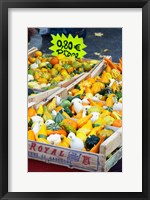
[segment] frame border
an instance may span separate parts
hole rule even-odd
[[[1,74],[0,72],[1,80],[0,89],[2,96],[0,104],[0,139],[1,137],[0,144],[1,142],[0,149],[0,199],[29,199],[58,199],[62,199],[68,198],[72,200],[87,198],[90,199],[97,199],[95,198],[104,199],[102,198],[109,199],[115,198],[124,199],[129,199],[133,198],[141,200],[145,199],[150,199],[150,193],[148,189],[148,185],[150,180],[150,174],[148,170],[150,167],[150,148],[148,142],[150,138],[148,134],[148,126],[150,107],[148,103],[150,99],[150,93],[149,89],[150,81],[149,77],[150,73],[150,61],[149,57],[150,41],[149,35],[150,35],[150,0],[131,0],[130,2],[127,0],[93,0],[95,1],[89,0],[63,0],[65,1],[57,0],[45,0],[41,2],[40,0],[0,0],[0,25],[1,29],[0,34],[0,43],[2,44],[0,50],[0,66]],[[123,192],[113,193],[95,192],[94,195],[90,192],[83,193],[75,192],[77,193],[66,192],[62,193],[62,192],[57,193],[39,192],[40,193],[32,192],[28,193],[22,192],[8,192],[8,113],[8,96],[9,98],[8,89],[8,25],[8,8],[142,8],[142,68],[145,68],[142,71],[142,132],[144,136],[142,139],[142,162],[143,160],[142,169],[142,193],[135,192],[131,193]]]

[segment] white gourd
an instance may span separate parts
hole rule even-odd
[[[87,98],[84,97],[82,100],[82,103],[85,103],[90,104],[90,103]]]
[[[40,122],[34,122],[31,127],[32,131],[33,129],[34,134],[37,134],[39,131],[41,126]]]
[[[56,145],[60,143],[61,141],[61,135],[57,134],[52,134],[48,137],[47,138],[47,139],[50,143],[52,145]]]
[[[61,100],[61,98],[57,95],[55,96],[56,100],[56,105],[58,106],[60,104]]]
[[[83,105],[80,103],[76,101],[74,103],[73,101],[74,107],[74,109],[76,113],[79,113],[82,109],[83,111]]]
[[[55,123],[54,121],[49,119],[49,121],[48,119],[45,123],[46,126],[50,126],[48,125]]]
[[[34,124],[34,122],[44,122],[43,118],[39,116],[32,116],[31,118]]]
[[[92,115],[93,113],[93,115],[91,119],[92,123],[93,123],[99,118],[100,114],[101,113],[95,112],[91,112]]]
[[[71,141],[70,146],[72,149],[82,150],[84,148],[84,144],[82,140],[81,139],[76,137],[76,135],[72,132],[71,131],[68,135],[68,139],[69,137]]]
[[[113,106],[113,110],[116,110],[121,111],[122,109],[122,103],[118,102],[119,103],[115,103]]]

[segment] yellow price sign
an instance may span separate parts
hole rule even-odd
[[[55,56],[60,55],[58,54],[63,54],[67,57],[72,56],[76,57],[78,59],[83,57],[87,53],[83,50],[86,46],[87,47],[84,43],[83,38],[79,38],[78,35],[74,37],[70,34],[69,34],[67,38],[64,34],[60,35],[59,34],[55,35],[51,34],[52,38],[52,39],[51,43],[53,44],[49,49],[53,51],[52,55]]]

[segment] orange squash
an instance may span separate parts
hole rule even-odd
[[[87,86],[85,88],[85,93],[91,93],[93,96],[93,93],[91,89]]]
[[[61,129],[59,130],[54,131],[52,130],[47,130],[47,134],[48,136],[52,134],[58,134],[62,135],[67,136],[67,132],[65,130]]]
[[[104,138],[105,137],[101,136],[99,142],[93,147],[91,147],[93,148],[89,151],[93,153],[98,153],[99,151],[100,146],[104,140]]]
[[[94,82],[95,84],[95,79],[93,78],[88,78],[87,81],[93,84]]]
[[[32,107],[28,108],[28,116],[31,117],[36,115],[37,114],[36,110]]]
[[[111,67],[107,64],[106,68],[106,72],[111,72]]]
[[[93,99],[88,98],[88,102],[89,101],[91,106],[97,106],[97,103],[92,100]]]
[[[35,135],[33,130],[29,130],[28,133],[28,140],[36,141],[35,140]]]
[[[116,119],[116,121],[115,119],[112,125],[112,126],[121,127],[122,127],[122,121],[118,119]]]
[[[78,128],[80,128],[84,125],[91,119],[93,115],[90,113],[90,114],[84,117],[77,120]]]
[[[108,64],[109,64],[109,66],[113,69],[117,69],[116,65],[110,60],[108,58],[104,57],[104,61]]]
[[[61,106],[59,106],[55,108],[55,111],[58,112],[64,108]]]
[[[80,110],[80,112],[78,112],[76,116],[73,117],[79,119],[82,118],[83,110]]]
[[[75,114],[76,112],[75,111],[73,103],[70,108],[72,113]]]
[[[70,125],[76,129],[77,129],[78,126],[77,122],[73,121],[75,120],[69,119],[64,119],[63,122]]]
[[[106,100],[106,106],[111,107],[112,107],[114,103],[113,98],[115,95],[116,94],[111,94]]]
[[[79,89],[72,89],[71,91],[73,96],[78,92],[79,92]]]

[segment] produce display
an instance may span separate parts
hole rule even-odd
[[[60,97],[57,95],[49,101],[47,105],[39,104],[37,110],[33,107],[28,108],[28,139],[35,141],[73,149],[95,153],[99,153],[99,148],[103,141],[110,137],[114,132],[112,127],[122,127],[122,60],[121,58],[117,64],[106,58],[104,60],[106,67],[101,74],[94,77],[83,80],[68,91],[68,95],[65,99]],[[46,79],[45,84],[49,83],[53,85],[54,81],[59,82],[56,78],[62,76],[62,71],[65,70],[64,78],[73,76],[79,73],[79,68],[83,69],[87,65],[91,67],[95,64],[87,63],[69,58],[58,56],[59,57],[45,58],[44,62],[39,63],[37,68],[31,68],[36,63],[28,65],[31,71],[31,69],[35,72],[32,74],[34,81],[29,82],[30,84],[36,81],[39,85],[39,79]],[[51,74],[48,79],[43,77],[35,78],[38,69],[42,74]],[[52,76],[52,70],[55,69],[55,77]],[[80,67],[75,69],[75,64]],[[71,67],[72,71],[68,71]],[[51,62],[53,58],[55,61]],[[90,71],[90,67],[89,69],[85,71]],[[56,68],[60,66],[60,69]],[[48,67],[50,64],[51,68]],[[37,57],[39,61],[38,55]],[[58,63],[56,63],[56,59]]]
[[[95,60],[75,59],[75,57],[65,57],[65,56],[61,54],[57,56],[53,57],[47,54],[43,54],[41,51],[37,51],[36,50],[34,58],[33,56],[29,56],[28,59],[28,88],[32,89],[36,89],[47,90],[51,89],[58,85],[58,83],[62,81],[71,79],[71,78],[80,74],[84,72],[89,72],[98,62],[99,61]]]

